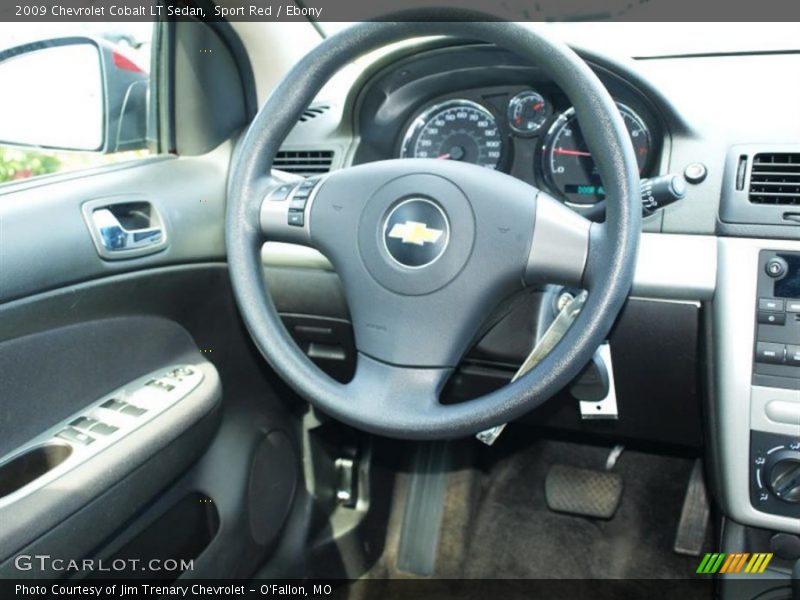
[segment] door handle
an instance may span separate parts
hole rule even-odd
[[[92,221],[100,236],[103,245],[109,252],[116,252],[146,247],[156,244],[163,239],[162,227],[149,227],[130,230],[125,228],[114,214],[107,208],[92,211]]]
[[[167,237],[163,221],[153,205],[146,201],[137,200],[111,203],[100,201],[94,201],[83,205],[83,213],[97,250],[101,257],[114,260],[140,256],[160,251],[166,247]]]

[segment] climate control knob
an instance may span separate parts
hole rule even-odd
[[[781,451],[774,456],[768,472],[768,481],[770,489],[774,495],[784,501],[792,503],[796,503],[800,502],[800,452],[792,451]]]

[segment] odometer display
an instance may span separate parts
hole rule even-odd
[[[466,162],[493,169],[497,168],[503,149],[502,138],[495,118],[485,107],[468,100],[452,100],[431,107],[422,112],[413,122],[405,134],[401,148],[401,158],[428,158]]]
[[[605,191],[597,168],[581,132],[573,109],[569,109],[556,120],[547,135],[543,152],[543,167],[545,179],[552,191],[568,202],[577,205],[592,205],[605,198]],[[642,119],[628,107],[618,104],[622,117],[632,141],[639,168],[640,176],[648,166],[651,150],[650,134]]]

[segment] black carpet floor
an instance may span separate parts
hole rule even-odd
[[[694,575],[698,559],[675,554],[672,549],[685,491],[692,467],[691,460],[627,451],[622,454],[614,470],[622,475],[624,487],[621,503],[614,517],[608,521],[556,513],[549,510],[545,502],[544,481],[550,464],[561,464],[602,470],[610,449],[557,442],[540,442],[524,450],[512,453],[495,464],[481,477],[474,512],[473,526],[462,562],[462,576],[473,578],[493,577],[508,578],[686,578]]]
[[[598,600],[678,597],[682,600],[709,600],[714,596],[711,581],[699,581],[695,573],[699,558],[676,555],[672,548],[693,460],[631,451],[623,452],[614,469],[623,476],[624,490],[619,508],[610,521],[556,513],[547,508],[543,486],[548,469],[553,463],[603,470],[610,448],[553,441],[504,444],[492,449],[473,445],[468,452],[456,452],[461,459],[450,474],[434,575],[439,585],[458,585],[456,596],[423,586],[414,588],[412,575],[396,571],[391,542],[387,544],[387,553],[368,577],[374,580],[363,597],[375,598],[432,597],[486,598],[499,592],[504,597],[569,598]],[[494,587],[487,580],[505,579],[507,589]],[[390,537],[397,541],[397,528],[390,525]],[[388,583],[406,579],[406,588]],[[707,531],[707,545],[711,549],[711,534]],[[514,594],[514,586],[523,586]]]

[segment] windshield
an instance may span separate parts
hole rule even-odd
[[[584,48],[622,56],[637,58],[664,56],[700,54],[722,54],[800,50],[800,34],[796,23],[713,23],[627,22],[602,22],[570,22],[546,23],[545,27],[567,43]],[[353,23],[348,23],[318,23],[329,36]]]

